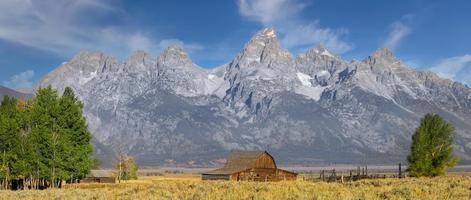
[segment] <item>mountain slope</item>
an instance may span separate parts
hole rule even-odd
[[[9,96],[14,97],[18,99],[21,99],[26,100],[32,97],[32,95],[30,94],[22,93],[12,89],[6,87],[0,86],[0,102],[2,101],[4,96]]]
[[[67,86],[73,87],[85,104],[85,114],[94,136],[98,155],[106,157],[119,146],[125,146],[129,153],[136,156],[140,165],[179,164],[198,166],[213,165],[229,151],[235,149],[268,149],[280,158],[281,163],[356,163],[363,162],[387,164],[405,160],[413,132],[423,114],[429,112],[439,113],[456,126],[455,152],[465,162],[471,161],[471,89],[459,83],[440,78],[431,72],[416,71],[406,66],[387,49],[380,49],[364,60],[348,62],[333,54],[323,47],[318,47],[294,57],[280,45],[274,30],[268,28],[258,32],[229,64],[212,69],[204,69],[194,64],[184,50],[175,46],[170,46],[157,57],[153,57],[141,51],[136,52],[123,63],[119,63],[113,58],[102,53],[81,53],[48,75],[38,83],[38,87],[51,85],[61,90]]]

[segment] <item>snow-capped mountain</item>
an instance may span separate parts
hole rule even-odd
[[[431,72],[417,71],[406,66],[387,49],[380,49],[364,60],[347,62],[321,46],[294,57],[288,50],[282,48],[273,29],[268,28],[258,32],[230,63],[213,69],[205,69],[194,64],[184,50],[176,46],[170,46],[156,58],[139,50],[122,63],[102,53],[82,52],[46,76],[38,83],[38,87],[52,86],[62,90],[67,86],[73,87],[85,105],[85,112],[90,128],[94,134],[97,155],[109,154],[119,145],[125,144],[130,154],[137,156],[141,165],[151,165],[165,163],[191,163],[195,165],[209,165],[232,149],[268,149],[286,163],[344,163],[363,162],[387,164],[405,160],[413,132],[423,114],[430,112],[439,113],[456,126],[455,152],[465,162],[471,162],[471,89],[459,83],[440,78]]]

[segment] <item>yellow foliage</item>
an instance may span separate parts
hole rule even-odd
[[[68,185],[63,189],[52,189],[40,191],[0,191],[0,199],[127,199],[206,199],[210,200],[217,199],[274,199],[278,200],[287,199],[307,199],[311,200],[338,199],[410,199],[467,200],[471,199],[471,176],[454,176],[427,178],[385,179],[368,180],[346,183],[334,183],[298,181],[266,182],[205,181],[203,181],[197,176],[187,176],[141,177],[137,180],[133,180],[118,184],[88,184]]]

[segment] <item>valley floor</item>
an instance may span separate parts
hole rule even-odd
[[[201,181],[199,176],[181,175],[150,177],[142,177],[138,180],[115,184],[87,184],[69,185],[64,189],[55,189],[39,191],[0,191],[0,199],[33,199],[37,200],[48,199],[212,199],[311,199],[386,199],[440,199],[467,200],[471,199],[471,176],[462,174],[443,177],[431,178],[381,179],[344,183],[309,182],[300,180],[289,182],[272,182],[268,183],[223,181]]]

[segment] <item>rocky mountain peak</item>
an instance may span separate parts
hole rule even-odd
[[[272,28],[265,28],[255,34],[254,38],[262,39],[266,39],[277,38],[276,33],[276,31]]]
[[[386,48],[380,48],[374,52],[367,58],[367,62],[370,64],[375,64],[378,62],[397,63],[399,62],[399,60],[390,49]]]
[[[177,65],[191,64],[192,62],[185,50],[179,46],[175,45],[172,45],[168,47],[160,54],[159,58],[159,62],[164,65],[167,66],[173,66]]]
[[[69,62],[65,62],[59,67],[55,70],[48,74],[46,77],[50,78],[54,78],[61,75],[70,73],[71,75],[76,74],[83,74],[96,73],[99,71],[104,71],[109,67],[117,65],[116,59],[104,53],[100,52],[94,52],[82,51],[73,57]]]
[[[144,51],[142,50],[137,50],[126,60],[124,70],[127,71],[133,71],[130,69],[141,70],[145,70],[149,68],[149,67],[153,67],[155,64],[155,59]]]
[[[281,48],[274,29],[270,28],[265,28],[265,29],[258,31],[250,40],[245,46],[244,51],[249,51],[253,49],[258,49],[261,47]]]
[[[307,53],[301,56],[308,56],[312,57],[317,56],[323,56],[333,58],[337,57],[333,54],[326,48],[322,45],[319,45],[319,46],[308,50]]]
[[[59,91],[63,91],[63,90],[67,85],[75,89],[79,88],[87,83],[101,73],[104,72],[117,70],[119,65],[115,58],[101,52],[94,52],[82,51],[72,58],[69,62],[65,62],[60,66],[56,69],[49,73],[39,81],[35,88],[44,87],[51,85],[55,86]]]
[[[69,63],[90,62],[96,62],[111,61],[116,62],[114,58],[113,57],[102,52],[97,52],[81,51],[72,58]]]
[[[331,54],[330,52],[325,46],[321,45],[318,45],[320,46],[316,46],[318,47],[311,49],[315,52],[319,54],[331,56],[333,56],[332,52]]]
[[[383,47],[378,49],[374,52],[373,52],[371,56],[376,57],[395,57],[394,54],[389,48]]]
[[[128,60],[141,60],[147,57],[148,56],[149,56],[145,51],[141,50],[136,50],[136,52],[135,50],[131,56],[130,56]]]
[[[234,59],[233,64],[237,64],[240,66],[252,66],[261,64],[263,66],[272,65],[270,66],[279,65],[280,62],[285,64],[292,61],[292,56],[287,50],[282,48],[277,38],[276,33],[273,28],[266,28],[256,33],[244,47],[244,48],[238,56]]]

